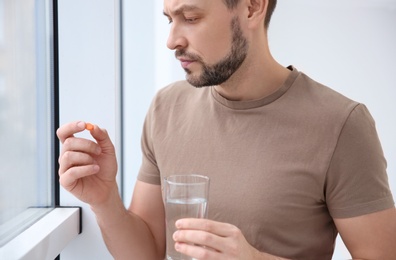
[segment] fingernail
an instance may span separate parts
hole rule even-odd
[[[100,168],[98,165],[94,165],[93,167],[93,171],[96,173],[97,172],[99,172]]]
[[[175,223],[176,228],[180,228],[181,226],[181,220],[177,220]]]
[[[176,241],[178,237],[178,233],[180,232],[176,231],[173,235],[173,240],[175,240]]]
[[[175,247],[176,251],[179,251],[180,249],[180,247],[179,243],[175,243]]]
[[[98,146],[95,150],[96,154],[99,154],[97,155],[101,154],[101,148],[99,147]]]
[[[85,128],[85,123],[81,121],[80,120],[77,124],[78,127],[81,128]]]

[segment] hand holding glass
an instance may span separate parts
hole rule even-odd
[[[164,179],[164,195],[166,219],[166,235],[167,253],[166,260],[191,260],[191,258],[177,252],[174,247],[173,233],[176,231],[175,222],[180,219],[185,218],[207,218],[208,210],[207,210],[209,186],[209,178],[201,175],[172,175]]]

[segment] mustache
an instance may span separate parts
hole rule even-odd
[[[175,57],[177,58],[182,57],[192,60],[201,61],[201,57],[193,53],[191,53],[184,50],[186,49],[179,49],[175,51]]]

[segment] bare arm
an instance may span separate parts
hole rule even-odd
[[[106,244],[115,259],[163,259],[165,255],[165,229],[164,212],[161,194],[161,190],[159,185],[152,185],[137,181],[134,192],[133,200],[129,209],[127,211],[118,195],[118,191],[114,191],[114,194],[108,202],[98,207],[91,207],[95,213]]]
[[[57,134],[63,145],[59,159],[60,167],[59,171],[60,183],[65,189],[81,200],[89,204],[96,215],[97,220],[108,248],[115,259],[163,259],[165,252],[164,211],[160,186],[146,184],[138,182],[135,189],[135,195],[130,209],[126,210],[119,195],[118,188],[115,178],[117,170],[117,166],[114,147],[106,131],[96,126],[89,130],[96,142],[74,136],[75,134],[84,130],[87,125],[83,122],[72,122],[58,129]]]
[[[396,253],[396,211],[395,207],[390,209],[358,217],[343,219],[334,219],[335,223],[340,234],[353,259],[359,259],[372,260],[377,259],[390,260],[395,259]]]

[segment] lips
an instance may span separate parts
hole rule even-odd
[[[185,49],[179,49],[175,51],[175,58],[179,60],[181,64],[181,66],[185,69],[187,69],[192,63],[201,61],[199,56],[192,53],[187,52]]]
[[[194,62],[194,60],[180,59],[179,59],[181,63],[181,65],[183,68],[187,68],[190,64]]]

